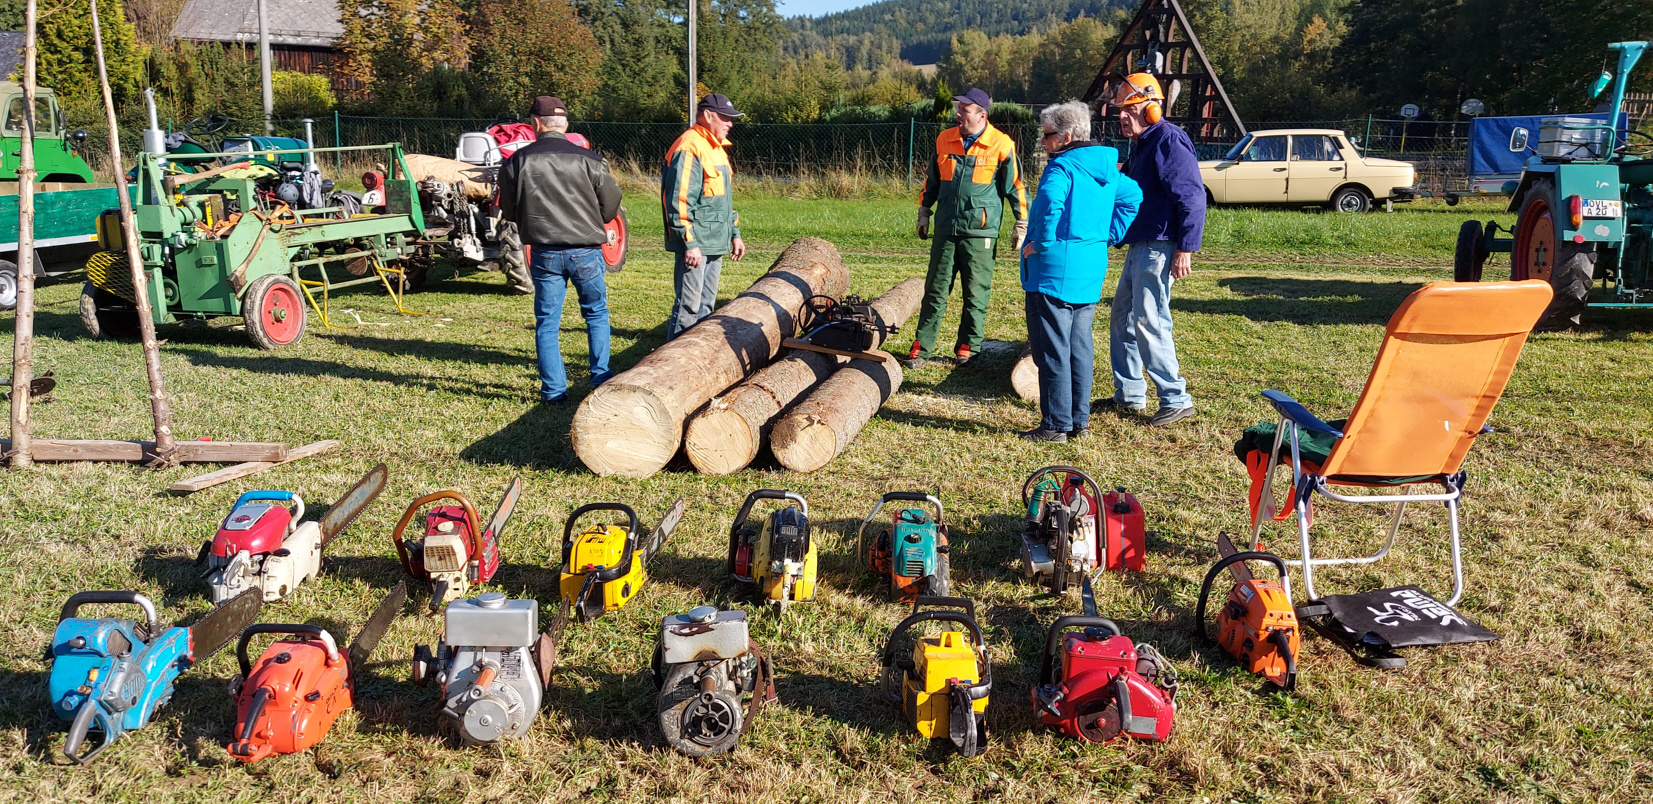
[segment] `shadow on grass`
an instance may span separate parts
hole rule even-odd
[[[459,381],[439,375],[409,374],[341,364],[333,361],[310,359],[291,356],[272,357],[267,353],[221,354],[201,349],[175,348],[177,343],[168,343],[168,350],[199,366],[233,369],[275,376],[310,378],[328,376],[344,379],[387,383],[400,386],[424,386],[432,390],[445,390],[487,399],[521,402],[520,394],[508,383],[483,383]]]
[[[138,575],[145,579],[152,588],[159,588],[165,605],[174,605],[185,599],[210,598],[210,592],[205,576],[205,567],[197,561],[195,555],[180,554],[177,547],[161,546],[146,547],[138,559],[134,568]]]
[[[1232,277],[1219,280],[1218,286],[1229,290],[1236,298],[1201,299],[1173,298],[1170,306],[1179,313],[1240,316],[1255,321],[1292,323],[1305,325],[1384,324],[1407,296],[1423,285],[1415,282],[1367,282],[1332,279],[1253,277]]]
[[[806,673],[790,673],[778,669],[775,684],[778,701],[792,710],[877,734],[893,734],[912,727],[906,725],[898,705],[887,701],[876,685]]]
[[[571,395],[569,401],[558,405],[535,404],[516,419],[497,431],[482,438],[461,450],[460,457],[464,460],[481,465],[501,465],[536,470],[558,469],[579,470],[583,468],[573,449],[569,434],[572,419],[580,401]]]
[[[0,670],[0,728],[7,731],[21,730],[23,742],[31,756],[49,763],[55,759],[67,764],[57,752],[62,740],[61,734],[67,730],[69,723],[56,717],[51,705],[48,682],[49,671],[26,671]],[[49,648],[41,645],[43,651]]]

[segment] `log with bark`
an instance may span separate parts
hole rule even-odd
[[[576,454],[589,469],[602,476],[648,477],[665,466],[680,448],[686,418],[712,398],[769,361],[780,347],[781,339],[797,334],[806,299],[817,294],[840,295],[848,287],[848,273],[835,247],[824,239],[800,238],[785,250],[762,278],[718,311],[645,357],[634,367],[611,378],[583,401],[572,420],[571,435]]]
[[[795,350],[712,401],[689,420],[684,437],[685,453],[700,472],[711,475],[724,475],[746,468],[757,455],[776,418],[799,397],[826,379],[847,362],[848,358],[802,350]],[[901,326],[917,312],[925,286],[920,278],[903,281],[870,303],[880,323],[893,330]]]
[[[844,451],[881,406],[901,386],[902,370],[898,361],[883,359],[855,359],[836,372],[801,401],[775,424],[771,434],[770,446],[778,461],[789,470],[807,472],[819,470]]]
[[[1037,404],[1040,400],[1040,393],[1037,369],[1032,357],[1031,346],[1025,346],[1011,373],[1011,384],[1016,394],[1022,399]]]

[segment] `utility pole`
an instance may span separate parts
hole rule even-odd
[[[699,0],[688,0],[687,33],[688,118],[690,125],[694,123],[696,106],[698,102],[697,91],[698,80],[697,37],[697,21]]]
[[[267,0],[255,0],[258,20],[258,39],[265,136],[273,135],[273,93],[271,73],[271,55],[268,31],[267,12]]]

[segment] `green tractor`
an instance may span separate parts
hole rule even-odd
[[[1649,45],[1648,41],[1616,42],[1607,48],[1619,55],[1615,74],[1602,73],[1593,86],[1593,99],[1612,87],[1610,112],[1605,123],[1588,119],[1557,117],[1543,119],[1536,148],[1529,147],[1527,131],[1517,128],[1510,144],[1512,150],[1533,150],[1518,181],[1505,184],[1511,199],[1507,211],[1519,213],[1510,237],[1500,237],[1495,222],[1467,221],[1460,230],[1455,257],[1455,280],[1479,281],[1487,257],[1494,252],[1510,252],[1511,280],[1542,279],[1551,283],[1555,297],[1538,324],[1538,329],[1563,329],[1578,325],[1585,307],[1620,308],[1653,306],[1653,138],[1638,131],[1621,132],[1619,120],[1630,73]]]

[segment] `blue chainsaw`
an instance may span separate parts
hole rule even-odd
[[[256,621],[263,603],[261,590],[253,588],[225,602],[191,625],[161,629],[154,604],[144,595],[129,591],[92,591],[75,594],[63,605],[49,654],[53,665],[48,684],[55,714],[71,723],[63,748],[64,756],[79,765],[90,761],[127,732],[143,727],[175,691],[174,681],[184,671],[213,654]],[[80,607],[91,604],[130,604],[142,610],[144,622],[112,618],[85,618],[77,616]]]

